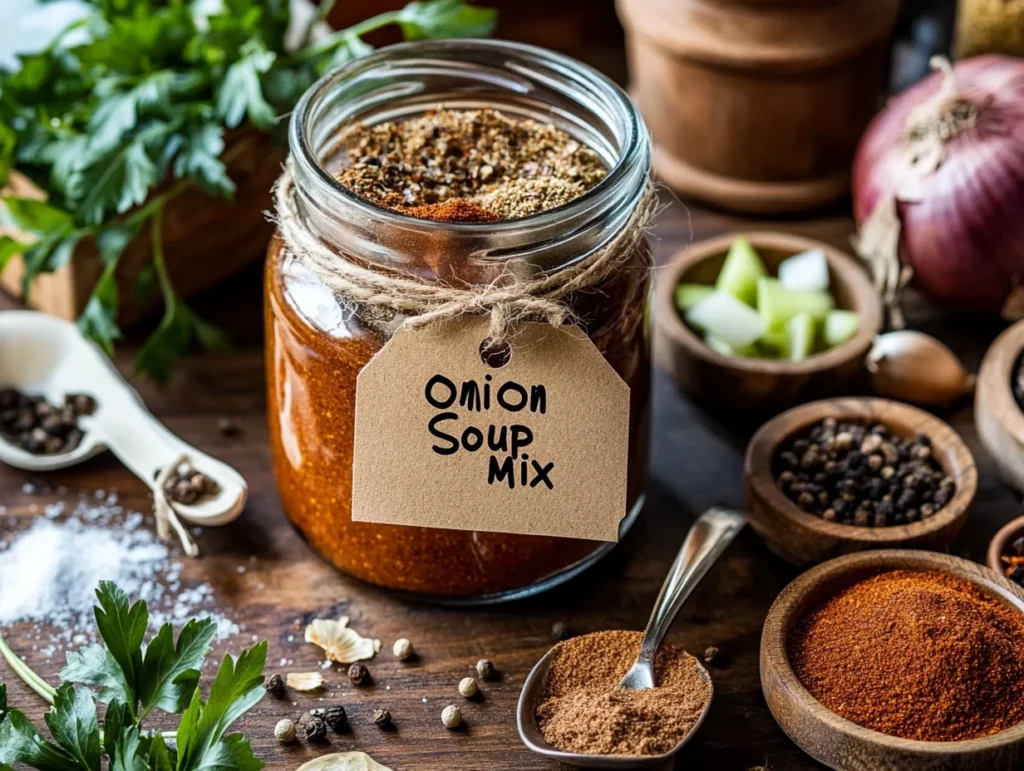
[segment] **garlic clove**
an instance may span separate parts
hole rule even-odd
[[[866,364],[874,388],[880,395],[921,405],[938,406],[946,405],[973,391],[976,377],[967,372],[955,354],[944,344],[935,338],[916,330],[901,330],[878,335],[867,357]]]

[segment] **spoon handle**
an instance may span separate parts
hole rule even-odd
[[[678,554],[663,585],[644,634],[638,663],[652,668],[656,652],[682,605],[706,574],[712,565],[746,523],[747,516],[740,512],[717,507],[712,507],[702,514],[691,528]],[[652,684],[644,687],[653,687],[653,674]]]

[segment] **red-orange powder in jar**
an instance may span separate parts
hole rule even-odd
[[[274,469],[284,510],[291,521],[322,556],[348,574],[385,587],[437,597],[487,599],[511,596],[539,585],[607,549],[602,543],[567,539],[360,523],[351,521],[351,491],[356,380],[360,371],[387,341],[395,326],[332,294],[274,239],[269,252],[266,273],[266,316],[269,425]],[[475,256],[494,248],[491,226],[500,227],[506,219],[474,198],[417,199],[410,195],[389,198],[386,207],[405,216],[396,218],[383,208],[352,207],[346,197],[329,190],[344,217],[327,205],[311,213],[311,221],[329,221],[321,237],[342,259],[372,266],[386,255],[385,268],[396,268],[429,281],[451,281],[462,286],[487,284],[505,269],[505,262]],[[651,259],[645,242],[622,256],[617,270],[594,286],[573,293],[565,300],[599,350],[630,387],[630,440],[627,513],[638,508],[645,480],[649,370],[646,312]],[[574,207],[571,202],[549,220],[534,226],[529,218],[503,234],[502,246],[565,240],[564,251],[547,262],[551,270],[582,253],[595,234],[606,240],[627,222],[631,208],[645,191],[649,175],[649,145],[641,123],[626,127],[631,167],[608,183],[615,197]],[[439,57],[452,57],[453,73],[463,77],[470,62],[512,62],[521,54],[514,44],[467,44],[462,52],[426,43],[419,47]],[[639,121],[630,102],[615,87],[593,72],[602,87],[612,91],[628,121]],[[301,157],[296,159],[296,188],[303,196],[318,183],[303,166]],[[423,53],[408,49],[382,52],[360,65],[373,67],[374,61]],[[512,163],[489,171],[488,179],[512,174]],[[427,227],[410,226],[406,216],[421,216],[433,220]],[[489,202],[505,200],[488,185],[479,186]],[[528,172],[544,175],[559,164],[542,162]],[[476,218],[480,227],[465,231],[466,221]],[[594,152],[566,144],[571,153]],[[556,193],[573,192],[571,180]],[[550,137],[558,138],[551,126],[543,124]],[[294,121],[304,121],[302,104]],[[342,73],[333,87],[344,88]],[[582,196],[589,187],[583,184],[575,195]],[[592,216],[605,209],[609,218]],[[297,154],[293,121],[293,157]]]

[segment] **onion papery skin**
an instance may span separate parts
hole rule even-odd
[[[988,54],[956,63],[954,68],[960,100],[973,104],[979,110],[974,124],[945,142],[942,163],[917,186],[919,200],[909,202],[899,195],[909,180],[920,176],[912,170],[906,139],[906,123],[911,111],[937,93],[944,75],[938,71],[896,96],[869,125],[855,155],[852,180],[855,217],[860,227],[884,196],[895,193],[901,226],[900,261],[913,269],[916,284],[935,301],[952,308],[976,312],[1000,312],[1017,283],[1024,283],[1024,59]]]

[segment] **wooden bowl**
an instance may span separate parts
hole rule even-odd
[[[987,551],[986,560],[988,567],[1001,575],[1005,575],[1005,566],[1000,557],[1008,552],[1010,543],[1018,537],[1024,534],[1024,515],[1010,521],[999,530],[991,540]]]
[[[951,556],[919,551],[885,550],[841,557],[811,569],[790,583],[776,599],[766,619],[761,642],[760,661],[762,689],[769,708],[777,723],[804,752],[833,769],[884,771],[939,771],[946,770],[1008,771],[1021,768],[1024,761],[1024,723],[985,738],[954,742],[930,742],[898,738],[857,725],[824,707],[802,686],[792,669],[787,654],[787,638],[795,622],[816,603],[858,580],[887,569],[938,570],[969,581],[1014,608],[1024,612],[1024,590],[979,564]]]
[[[726,356],[711,349],[685,322],[674,304],[674,289],[681,282],[712,284],[737,233],[696,243],[678,254],[660,275],[656,293],[656,347],[659,358],[683,389],[698,401],[719,410],[729,409],[730,413],[776,411],[808,399],[839,393],[863,372],[865,357],[882,325],[882,306],[869,277],[853,257],[825,243],[790,234],[773,232],[743,234],[758,251],[769,269],[774,273],[785,258],[806,250],[818,248],[825,252],[830,269],[832,289],[838,307],[859,312],[861,319],[860,328],[855,336],[839,346],[797,362]]]
[[[885,399],[862,397],[823,400],[789,410],[762,426],[748,444],[744,467],[744,487],[751,524],[773,552],[795,565],[807,566],[841,555],[864,550],[901,547],[943,550],[953,542],[965,524],[969,507],[976,493],[978,480],[974,459],[964,442],[948,424],[917,408]],[[934,456],[956,483],[956,491],[951,501],[928,519],[908,524],[877,528],[830,522],[803,511],[782,492],[776,484],[773,463],[779,447],[784,441],[827,417],[870,424],[882,423],[897,435],[911,437],[923,432],[932,439]]]
[[[975,399],[975,423],[981,440],[1005,481],[1019,492],[1024,493],[1024,413],[1015,400],[1011,386],[1011,380],[1016,362],[1024,350],[1024,321],[1020,321],[1002,333],[989,348],[984,357],[977,381]]]

